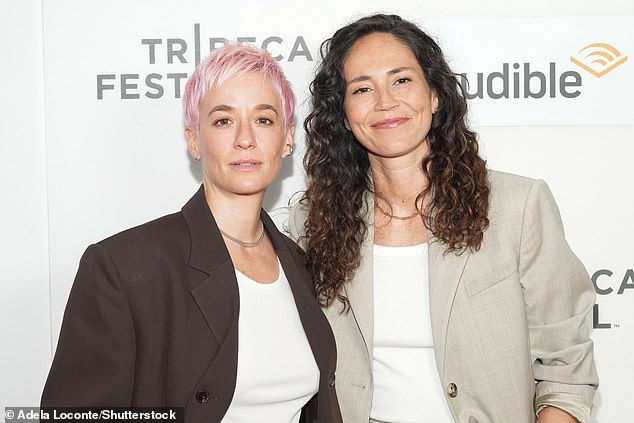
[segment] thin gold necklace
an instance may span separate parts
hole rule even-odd
[[[406,221],[418,216],[422,215],[423,210],[418,210],[412,214],[411,215],[403,216],[404,217],[394,215],[384,210],[378,203],[379,202],[375,202],[375,205],[380,212],[384,215],[388,217],[393,218],[397,220]]]
[[[246,242],[238,239],[232,236],[219,228],[220,233],[230,240],[238,244],[243,247],[248,248],[253,248],[259,245],[262,241],[264,237],[264,233],[265,233],[262,221],[260,221],[261,233],[255,241],[251,242]]]

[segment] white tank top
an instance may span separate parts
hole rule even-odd
[[[222,421],[224,423],[243,423],[264,422],[298,423],[303,405],[318,391],[320,373],[300,320],[290,285],[278,260],[279,272],[278,280],[270,284],[258,283],[236,270],[240,299],[240,309],[238,325],[238,364],[236,386],[231,404]]]
[[[390,247],[374,245],[374,349],[373,373],[374,385],[371,418],[379,421],[405,423],[420,423],[424,422],[451,423],[453,419],[445,400],[435,362],[430,316],[427,243],[408,247]]]

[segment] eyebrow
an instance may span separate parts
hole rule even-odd
[[[234,110],[234,108],[230,106],[222,104],[220,105],[215,106],[209,111],[208,116],[210,116],[215,112],[225,112]]]
[[[269,110],[273,111],[276,115],[278,115],[278,111],[273,105],[267,104],[260,104],[255,107],[256,110],[264,111],[262,110]]]
[[[398,67],[387,71],[388,75],[392,75],[397,74],[401,72],[409,70],[413,70],[415,68],[409,67]],[[366,81],[371,79],[370,76],[365,75],[361,75],[349,81],[347,84],[348,85],[355,83],[360,82]]]
[[[226,112],[235,110],[235,108],[231,106],[223,104],[222,104],[215,106],[209,111],[208,116],[209,116],[215,112]],[[279,114],[277,110],[273,105],[267,104],[260,104],[256,106],[255,105],[255,109],[259,111],[266,110],[271,110],[277,115]]]

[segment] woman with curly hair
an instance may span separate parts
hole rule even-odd
[[[478,152],[477,136],[466,124],[467,106],[464,93],[437,44],[416,25],[393,15],[372,15],[340,28],[322,47],[322,62],[311,85],[312,109],[305,122],[307,149],[304,162],[308,175],[308,187],[301,201],[292,209],[290,232],[303,245],[313,272],[316,294],[333,328],[338,348],[337,393],[345,422],[535,422],[588,422],[598,379],[595,371],[588,316],[596,299],[587,272],[568,246],[554,199],[545,182],[489,170]]]

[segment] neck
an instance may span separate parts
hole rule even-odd
[[[260,209],[261,210],[264,193],[252,195],[241,195],[221,193],[214,190],[205,185],[205,194],[207,202],[219,228],[233,236],[241,240],[248,241],[254,241],[261,233]]]
[[[387,203],[396,215],[406,215],[412,212],[416,208],[420,209],[420,204],[415,207],[415,202],[417,197],[427,185],[427,180],[421,168],[422,158],[412,157],[395,158],[395,159],[378,158],[370,156],[370,163],[373,179],[374,189],[378,197]]]

